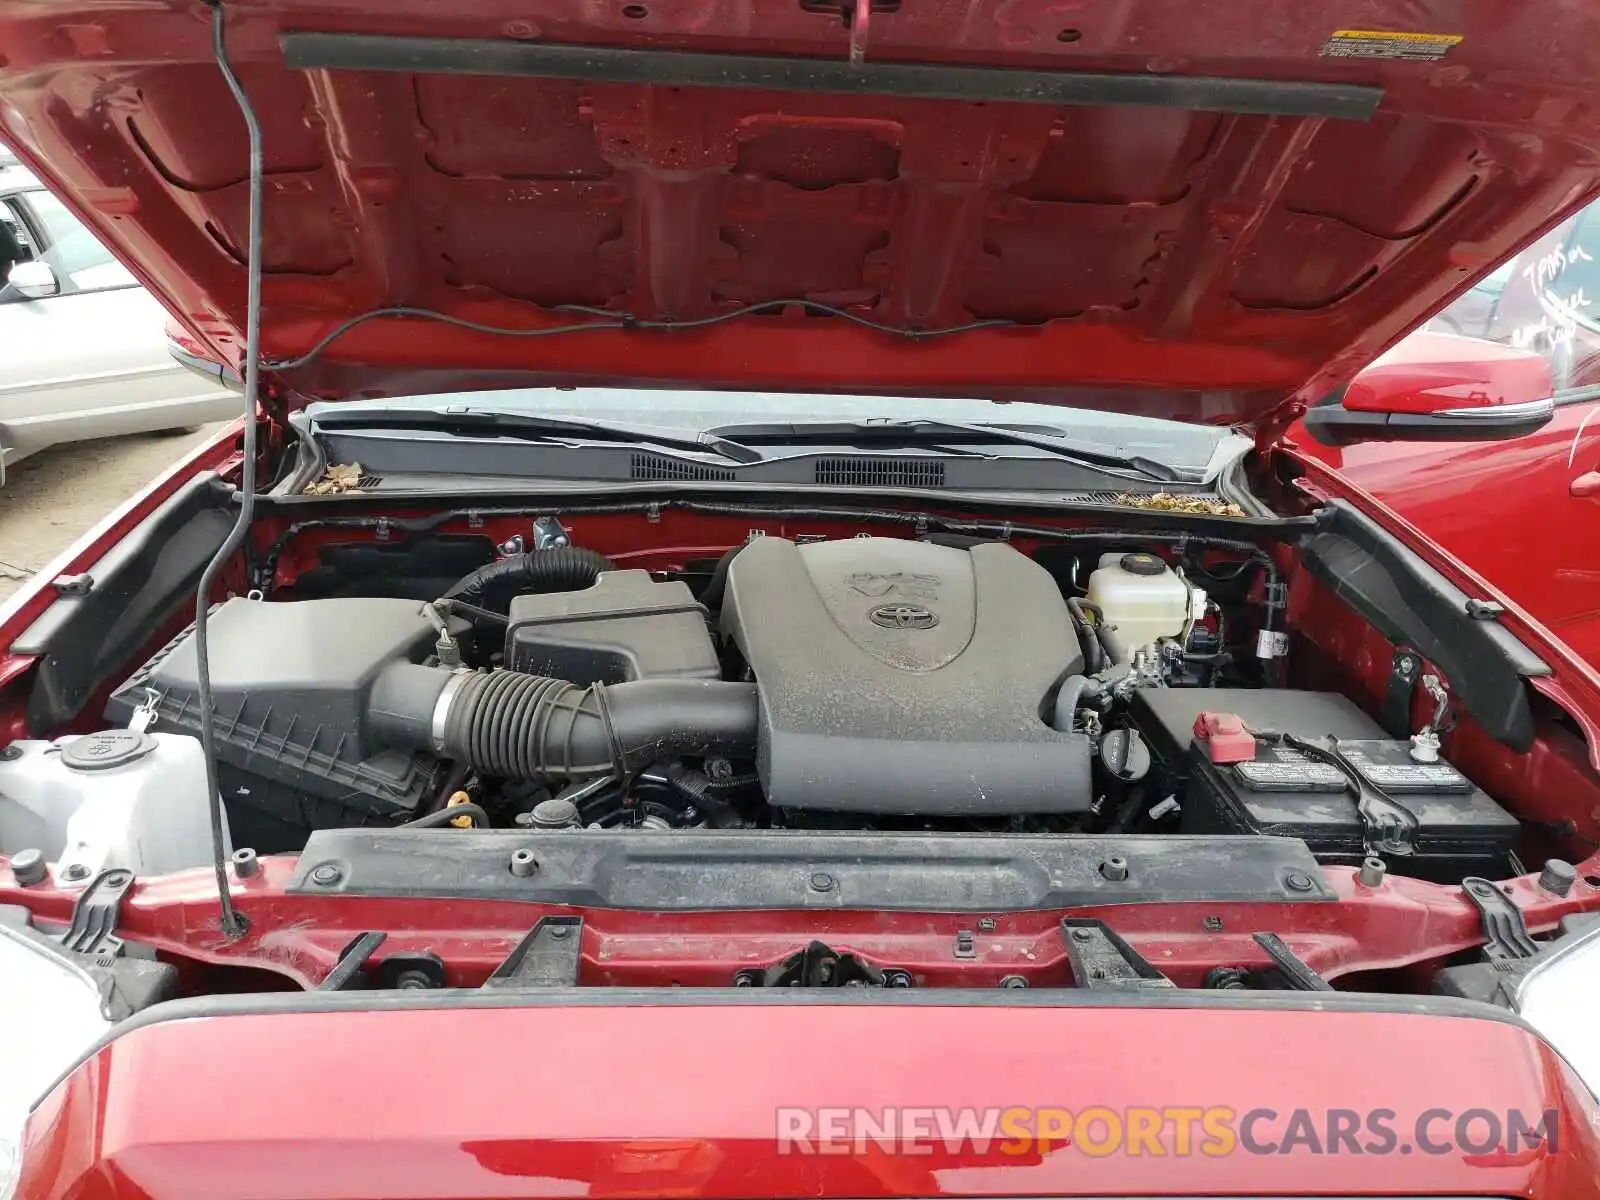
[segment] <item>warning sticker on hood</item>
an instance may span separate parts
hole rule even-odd
[[[1340,30],[1332,33],[1319,52],[1321,56],[1395,60],[1436,61],[1444,57],[1448,51],[1462,40],[1461,35],[1428,33],[1361,30]]]

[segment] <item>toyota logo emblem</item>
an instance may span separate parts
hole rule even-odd
[[[931,609],[916,604],[885,604],[870,610],[869,617],[874,624],[884,628],[899,630],[918,630],[931,629],[939,623],[939,616]]]

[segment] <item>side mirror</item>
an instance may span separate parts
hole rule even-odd
[[[29,299],[40,299],[60,294],[60,283],[52,267],[38,259],[15,263],[11,268],[6,281],[23,297]]]
[[[1426,332],[1411,335],[1360,373],[1341,396],[1311,409],[1303,419],[1306,430],[1324,445],[1339,446],[1372,441],[1494,441],[1522,436],[1542,428],[1554,417],[1553,383],[1548,364],[1539,354],[1473,338]]]

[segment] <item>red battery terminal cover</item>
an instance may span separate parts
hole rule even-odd
[[[1250,761],[1256,758],[1256,741],[1239,716],[1225,712],[1205,711],[1198,714],[1193,727],[1194,737],[1203,747],[1211,762],[1222,764]]]

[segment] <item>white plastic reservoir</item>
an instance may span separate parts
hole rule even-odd
[[[1098,568],[1088,578],[1086,599],[1101,610],[1119,662],[1128,662],[1134,651],[1165,638],[1180,638],[1192,618],[1197,618],[1204,612],[1205,592],[1190,587],[1163,559],[1151,554],[1110,552],[1101,557]]]
[[[85,881],[104,869],[122,867],[145,877],[209,864],[212,860],[205,766],[200,741],[187,735],[115,729],[49,741],[14,741],[0,760],[0,852],[10,855],[27,848],[38,849],[55,867],[56,880]]]

